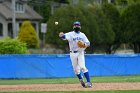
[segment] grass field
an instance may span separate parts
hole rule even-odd
[[[48,79],[13,79],[15,80],[11,79],[11,80],[0,79],[0,85],[13,85],[17,84],[15,85],[20,84],[61,84],[65,83],[66,84],[70,84],[79,83],[78,79],[76,78],[56,78],[50,79],[46,78]],[[138,76],[120,76],[104,77],[91,77],[91,81],[94,83],[92,84],[97,83],[102,83],[117,82],[140,82],[140,75],[136,75]],[[125,90],[121,91],[119,90],[115,91],[116,90],[112,91],[83,91],[85,92],[81,91],[64,91],[58,92],[58,91],[38,92],[0,92],[1,93],[140,93],[140,90]]]
[[[18,84],[65,84],[63,83],[68,84],[80,83],[79,82],[77,78],[54,78],[50,79],[46,78],[48,79],[9,79],[11,80],[4,79],[0,79],[0,85],[5,85],[9,84],[7,85]],[[140,82],[140,75],[136,75],[138,76],[119,76],[103,77],[91,77],[91,82],[96,83],[101,83],[116,82]]]

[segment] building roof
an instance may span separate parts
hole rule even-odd
[[[19,20],[17,19],[22,20],[26,19],[33,20],[40,20],[44,18],[41,16],[30,7],[26,4],[24,5],[25,9],[25,12],[23,13],[16,13],[16,19]],[[2,16],[7,20],[12,20],[12,7],[11,9],[12,6],[10,2],[4,2],[0,3],[0,15]]]

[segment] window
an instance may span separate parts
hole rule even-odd
[[[32,25],[36,31],[36,24],[34,23],[32,23]]]
[[[15,8],[16,12],[20,13],[24,13],[24,5],[22,3],[16,2]]]
[[[12,38],[13,38],[13,34],[12,23],[8,23],[8,36]]]
[[[0,36],[3,36],[3,25],[4,24],[0,23]]]

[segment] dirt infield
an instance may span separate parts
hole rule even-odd
[[[78,84],[36,84],[20,85],[0,85],[0,92],[6,92],[11,91],[9,92],[20,91],[88,91],[103,90],[140,90],[140,82],[134,83],[129,83],[125,82],[127,83],[93,83],[93,87],[91,88],[84,88],[80,86],[82,85]]]

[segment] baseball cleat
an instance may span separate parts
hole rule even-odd
[[[83,80],[81,78],[80,82],[83,87],[85,87],[85,84]]]
[[[92,83],[90,82],[86,82],[85,84],[85,88],[91,88],[92,87]]]

